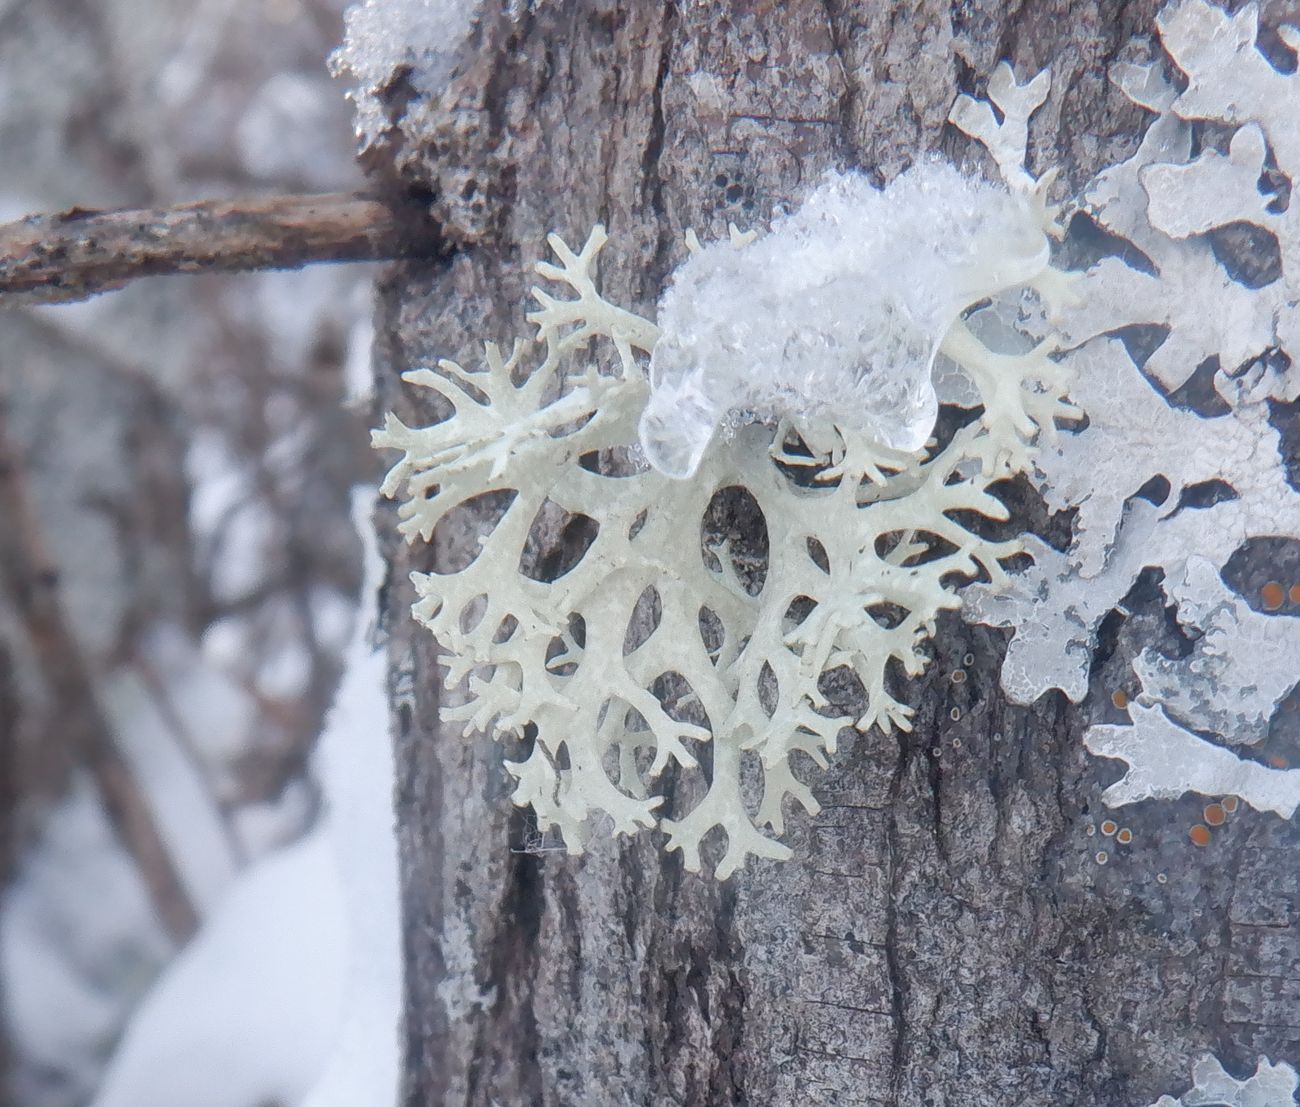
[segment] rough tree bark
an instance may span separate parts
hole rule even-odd
[[[906,694],[919,707],[915,734],[847,736],[833,770],[816,783],[823,814],[794,819],[789,864],[752,863],[726,884],[691,875],[648,843],[598,843],[585,858],[519,852],[526,826],[491,738],[462,739],[439,726],[437,648],[409,619],[408,569],[432,566],[440,551],[393,542],[386,620],[391,636],[408,981],[407,1104],[535,1105],[807,1104],[1138,1107],[1187,1087],[1190,1059],[1210,1048],[1231,1067],[1252,1068],[1256,1054],[1300,1060],[1300,943],[1296,828],[1271,817],[1238,818],[1209,852],[1187,843],[1200,806],[1194,799],[1127,810],[1135,845],[1100,866],[1088,825],[1103,818],[1096,795],[1117,770],[1086,758],[1079,739],[1086,723],[1123,718],[1109,699],[1141,647],[1171,641],[1158,588],[1138,588],[1107,634],[1088,699],[1077,708],[1054,694],[1027,710],[1007,704],[997,685],[1003,635],[950,618],[941,624],[929,673]],[[1151,56],[1155,0],[966,0],[734,0],[711,3],[575,0],[520,17],[486,16],[444,98],[429,103],[395,82],[392,139],[371,167],[430,194],[451,246],[444,260],[392,269],[379,297],[381,400],[407,418],[427,417],[397,382],[399,371],[437,356],[472,357],[480,340],[520,334],[529,273],[552,229],[579,243],[596,220],[611,229],[602,278],[610,300],[650,308],[691,226],[716,237],[730,220],[754,226],[829,166],[856,166],[884,181],[928,150],[968,163],[980,155],[944,121],[956,93],[980,91],[997,61],[1010,58],[1022,78],[1050,66],[1054,87],[1033,128],[1035,166],[1060,165],[1067,190],[1133,149],[1143,121],[1105,78],[1109,62]],[[1018,510],[1050,526],[1023,492]],[[974,653],[964,684],[949,678]]]

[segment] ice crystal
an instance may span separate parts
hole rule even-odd
[[[659,309],[660,336],[650,362],[651,395],[640,424],[640,441],[652,465],[671,476],[691,476],[716,428],[728,414],[759,419],[831,424],[859,433],[888,451],[915,452],[929,439],[939,408],[931,371],[940,343],[959,315],[974,303],[1024,284],[1043,271],[1050,251],[1043,224],[1029,205],[1003,188],[969,178],[951,166],[928,160],[906,171],[881,190],[859,175],[833,176],[751,248],[737,251],[724,242],[701,251],[678,269]]]
[[[977,296],[1022,283],[1046,307],[1059,309],[1066,291],[1048,262],[1042,234],[1053,226],[1038,183],[1019,170],[1002,190],[932,165],[888,193],[872,193],[856,177],[829,182],[802,223],[794,215],[767,238],[701,249],[666,298],[660,317],[677,328],[670,358],[658,326],[601,298],[595,265],[606,238],[599,226],[577,254],[552,235],[558,264],[540,264],[539,273],[572,294],[564,299],[537,289],[537,338],[506,355],[491,345],[478,371],[449,362],[405,374],[406,381],[442,395],[454,413],[432,426],[412,429],[390,415],[374,444],[402,451],[383,488],[401,499],[401,530],[428,541],[453,510],[491,491],[509,500],[467,567],[415,576],[418,616],[447,650],[448,722],[531,740],[531,750],[507,767],[516,779],[515,803],[532,807],[540,829],[559,828],[569,849],[580,850],[597,815],[623,835],[657,825],[696,871],[704,837],[720,826],[727,846],[715,872],[725,878],[750,855],[781,859],[790,851],[758,827],[782,833],[788,797],[815,814],[819,805],[790,762],[800,752],[824,767],[844,726],[910,729],[911,708],[890,694],[886,673],[920,674],[939,612],[959,606],[958,584],[981,573],[996,587],[1020,542],[985,538],[976,519],[1007,518],[991,486],[1031,466],[1038,440],[1075,411],[1064,402],[1065,378],[1047,343],[1019,342],[1014,352],[996,352],[978,336],[996,325],[950,318]],[[725,353],[727,315],[765,357],[799,319],[811,328],[758,391],[745,392],[735,377],[750,350],[736,351],[717,394],[704,387],[712,421],[727,406],[747,413],[723,434],[689,438],[690,480],[617,459],[633,456],[652,391],[647,370],[665,386],[665,363],[695,365],[682,351]],[[929,440],[933,415],[903,413],[908,450],[896,449],[900,401],[839,407],[817,402],[826,373],[858,371],[867,324],[895,327],[885,341],[900,376],[933,409],[929,365],[938,342],[946,368],[982,406],[976,418],[942,441]],[[910,197],[897,254],[876,264],[905,264],[909,251],[931,251],[916,273],[932,283],[909,308],[878,274],[838,272],[845,257],[805,250],[799,227],[824,236],[826,215],[856,200],[878,213]],[[745,575],[728,544],[711,536],[705,522],[720,493],[744,488],[763,517],[769,549],[760,573]],[[551,580],[525,571],[530,535],[556,509],[591,520],[596,535],[568,571]],[[689,777],[705,742],[712,746],[704,797],[676,819],[659,818],[655,781],[671,763]],[[822,677],[848,668],[862,685],[865,707],[853,717],[837,713],[822,690]],[[847,318],[846,356],[822,361],[841,325],[813,305],[818,280]],[[745,755],[758,767],[762,794],[750,800],[741,783]],[[1009,135],[995,127],[988,137],[1005,157],[1015,144],[1012,114]],[[1040,91],[1010,84],[1004,94],[1022,104]],[[952,228],[961,241],[936,243],[936,229]],[[843,300],[864,290],[878,298],[855,306]],[[914,334],[908,311],[927,312]]]

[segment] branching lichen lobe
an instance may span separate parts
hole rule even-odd
[[[750,389],[733,394],[743,363],[727,378],[694,378],[724,426],[692,442],[692,465],[668,475],[637,461],[638,426],[656,394],[645,365],[666,340],[659,326],[601,298],[594,267],[606,235],[598,226],[579,253],[551,236],[559,264],[539,264],[540,275],[570,291],[570,300],[537,289],[537,342],[517,344],[508,357],[491,345],[479,372],[447,362],[404,378],[441,394],[455,413],[431,427],[413,430],[391,416],[374,444],[404,451],[384,485],[386,495],[404,495],[402,531],[428,541],[457,506],[491,491],[513,496],[471,563],[454,572],[416,575],[417,615],[450,651],[447,681],[461,701],[445,713],[470,728],[538,732],[530,755],[507,766],[516,779],[515,802],[532,806],[541,828],[559,827],[570,850],[580,850],[596,815],[622,834],[658,825],[694,872],[706,835],[721,827],[727,844],[715,872],[724,879],[750,855],[783,859],[789,850],[758,827],[783,832],[787,798],[816,813],[818,802],[790,766],[797,751],[824,767],[843,726],[909,729],[912,710],[888,691],[886,673],[921,674],[938,613],[960,606],[956,585],[978,575],[996,584],[1020,542],[988,539],[970,528],[973,520],[1007,518],[992,486],[1030,468],[1039,438],[1076,411],[1065,402],[1065,375],[1052,358],[1047,319],[1070,300],[1066,281],[1048,265],[1048,235],[1057,231],[1041,182],[1024,173],[1024,119],[1043,98],[1045,82],[1017,87],[1006,69],[997,85],[1006,121],[981,126],[1009,187],[969,183],[952,169],[922,166],[888,199],[908,212],[902,223],[885,202],[896,247],[931,258],[917,270],[931,285],[896,303],[888,275],[868,268],[886,259],[844,243],[840,221],[855,217],[845,197],[861,199],[861,236],[879,235],[877,205],[855,180],[828,182],[818,217],[777,227],[766,246],[734,231],[731,246],[688,245],[734,295],[737,331],[761,327],[764,350],[789,352],[780,366],[760,358]],[[726,546],[703,550],[694,536],[718,491],[743,487],[764,519],[770,543],[760,589],[747,588]],[[556,508],[594,521],[596,536],[574,566],[550,581],[521,575],[519,562],[540,515]],[[910,431],[902,443],[880,432],[884,420],[915,415],[890,385],[909,371],[927,388],[980,406],[979,415],[941,443]],[[868,347],[843,350],[846,336],[804,310],[796,292],[848,276],[883,307],[863,306]],[[675,819],[656,819],[663,798],[649,791],[668,764],[695,771],[703,742],[711,743],[711,770],[701,802]],[[714,319],[689,342],[670,332],[678,363],[727,338],[727,304],[684,305],[693,285],[678,286],[668,321]],[[856,717],[835,716],[819,685],[826,672],[852,670],[865,692],[866,708]],[[838,376],[868,381],[860,403],[827,408],[820,395]],[[629,627],[648,588],[661,599],[658,626],[629,645]],[[687,685],[688,716],[671,710],[655,693],[666,674]],[[745,285],[784,263],[790,268],[746,308]],[[752,796],[744,762],[755,757],[762,790]],[[931,223],[946,230],[942,248],[927,239]],[[930,361],[938,354],[945,369],[930,386]],[[611,455],[632,459],[614,470],[598,461]]]

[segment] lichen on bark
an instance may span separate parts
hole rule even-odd
[[[1187,1084],[1188,1058],[1209,1049],[1236,1073],[1253,1069],[1257,1056],[1294,1057],[1300,881],[1294,824],[1239,813],[1204,851],[1186,837],[1201,808],[1195,799],[1123,809],[1130,847],[1086,832],[1103,818],[1099,792],[1119,774],[1109,762],[1088,759],[1080,741],[1088,724],[1123,722],[1111,699],[1144,649],[1178,649],[1162,594],[1145,574],[1102,625],[1079,705],[1051,692],[1029,707],[1009,702],[997,691],[1005,633],[941,615],[930,672],[915,685],[913,731],[884,741],[845,737],[830,775],[813,788],[823,813],[788,828],[794,862],[749,867],[724,885],[692,878],[648,841],[594,841],[586,858],[522,851],[536,830],[505,801],[510,788],[489,738],[465,741],[440,729],[437,650],[405,616],[414,595],[399,571],[387,596],[393,644],[408,955],[408,1098],[415,1102],[600,1104],[773,1103],[1142,1104]],[[399,372],[445,355],[470,365],[484,333],[504,342],[519,331],[526,267],[555,228],[573,241],[602,221],[629,262],[603,274],[603,295],[644,315],[659,295],[687,226],[721,238],[729,221],[751,226],[833,166],[856,165],[883,183],[925,150],[976,165],[974,147],[944,121],[957,94],[978,94],[1001,59],[1028,75],[1051,65],[1053,85],[1031,136],[1035,165],[1060,165],[1067,193],[1134,151],[1144,114],[1105,79],[1112,63],[1151,61],[1154,4],[908,5],[833,2],[714,6],[589,1],[543,5],[520,19],[490,16],[440,97],[417,97],[399,119],[388,170],[431,191],[457,249],[441,264],[393,270],[380,293],[380,348],[385,404],[413,426],[435,415],[397,385]],[[1068,542],[1068,528],[1022,483],[1009,506],[1053,548]],[[445,534],[434,549],[390,547],[397,568],[431,570],[467,547],[470,530]],[[740,501],[721,504],[708,529],[743,553],[755,533],[753,509]],[[451,978],[492,1001],[449,1009],[438,988]],[[558,560],[582,536],[556,525],[537,551]],[[1288,406],[1272,404],[1284,461],[1296,456]],[[695,803],[699,785],[683,778],[671,805]],[[862,708],[851,687],[827,692],[845,711]],[[704,841],[703,861],[717,861],[722,844]]]

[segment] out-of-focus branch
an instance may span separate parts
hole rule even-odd
[[[206,201],[169,208],[91,212],[77,207],[61,213],[33,215],[0,227],[0,306],[15,303],[48,303],[85,299],[140,277],[187,272],[292,269],[319,262],[374,261],[436,256],[443,248],[439,228],[419,201],[354,194],[329,194]]]
[[[199,918],[150,808],[99,707],[93,681],[60,603],[58,572],[46,546],[40,522],[27,492],[20,461],[6,438],[6,398],[0,394],[0,586],[6,588],[34,650],[43,677],[48,682],[57,724],[98,787],[110,824],[125,849],[133,857],[165,930],[180,945],[196,931]]]

